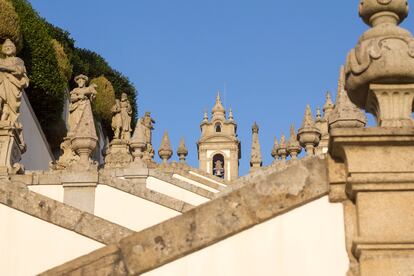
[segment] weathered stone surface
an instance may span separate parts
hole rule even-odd
[[[330,199],[334,202],[342,201],[344,205],[346,238],[347,249],[350,260],[349,275],[412,275],[414,260],[414,163],[413,151],[414,143],[414,129],[410,127],[395,128],[391,127],[362,128],[338,128],[330,130],[331,139],[328,162],[329,166],[330,192]]]
[[[104,248],[97,253],[93,252],[87,255],[78,258],[73,261],[60,266],[56,268],[52,269],[40,274],[44,276],[49,275],[49,276],[56,275],[127,275],[124,265],[122,261],[118,247],[115,245],[111,245]],[[75,266],[72,264],[74,263],[78,264]]]
[[[320,157],[312,157],[293,163],[277,173],[270,170],[258,175],[248,184],[226,195],[199,206],[183,214],[130,236],[120,241],[117,248],[104,248],[49,271],[44,275],[56,275],[64,270],[67,275],[79,275],[80,271],[93,271],[93,268],[98,266],[109,275],[118,273],[116,270],[122,262],[126,269],[127,273],[122,272],[118,274],[138,275],[213,244],[274,217],[282,214],[327,194],[328,190],[326,167],[326,161]],[[100,263],[103,258],[112,261]],[[120,256],[121,260],[116,256]]]
[[[51,199],[42,195],[29,191],[25,185],[5,181],[0,182],[0,203],[40,219],[72,231],[89,238],[105,244],[111,244],[117,242],[122,238],[133,233],[133,231],[90,214],[79,210],[70,206]]]

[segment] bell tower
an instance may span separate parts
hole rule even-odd
[[[199,168],[208,173],[222,178],[226,180],[232,180],[238,177],[239,161],[241,157],[241,144],[237,137],[237,125],[233,118],[232,109],[229,110],[228,119],[226,116],[226,111],[222,104],[220,97],[220,93],[218,91],[215,104],[212,110],[211,121],[205,111],[203,120],[200,126],[201,130],[201,136],[197,144],[199,163]]]

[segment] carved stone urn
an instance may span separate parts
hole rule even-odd
[[[394,91],[395,87],[391,89],[393,91],[385,91],[382,86],[378,89],[371,89],[371,85],[391,85],[414,84],[414,39],[412,35],[409,31],[398,26],[408,16],[408,4],[407,0],[360,0],[359,12],[360,16],[365,23],[372,27],[361,36],[356,47],[350,51],[347,58],[346,65],[346,89],[348,92],[350,100],[359,107],[375,115],[379,121],[379,125],[390,126],[396,126],[407,125],[407,122],[396,124],[391,121],[399,117],[406,116],[406,113],[411,113],[411,109],[400,114],[383,114],[391,107],[386,98],[403,98],[406,91],[402,92]],[[407,101],[412,100],[412,97],[407,97]],[[382,125],[381,121],[385,121]],[[382,116],[385,118],[378,118]]]
[[[96,148],[97,144],[97,138],[93,137],[84,137],[76,136],[71,140],[71,144],[74,151],[80,156],[79,163],[80,165],[84,165],[89,167],[90,163],[90,157],[94,149]]]

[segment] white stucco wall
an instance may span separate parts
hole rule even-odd
[[[102,244],[70,231],[41,220],[0,204],[0,275],[11,276],[29,276],[34,275],[97,249],[103,246]]]
[[[142,230],[158,223],[180,214],[179,212],[173,210],[154,203],[104,185],[98,185],[95,194],[95,215],[121,225],[136,231]]]
[[[153,177],[148,177],[146,181],[146,185],[148,189],[162,193],[169,196],[183,201],[193,205],[199,205],[208,201],[209,199],[179,187],[164,181],[157,179]]]
[[[223,241],[152,271],[144,274],[146,276],[168,276],[172,275],[189,276],[249,276],[253,275],[268,276],[280,275],[285,276],[300,276],[309,275],[328,276],[345,275],[348,264],[345,248],[342,205],[329,203],[325,197],[274,219],[238,234]]]
[[[27,151],[23,154],[21,162],[27,170],[46,170],[49,166],[49,162],[53,160],[53,157],[48,144],[42,132],[39,124],[31,107],[26,95],[24,94],[21,104],[20,109],[20,120],[23,126],[23,134],[25,141],[27,145]]]
[[[30,185],[32,186],[28,186],[29,190],[43,195],[60,202],[63,202],[64,189],[62,185]]]

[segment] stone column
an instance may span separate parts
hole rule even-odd
[[[391,128],[377,127],[364,129],[358,128],[352,128],[332,129],[330,133],[331,137],[331,147],[330,156],[334,159],[330,161],[331,201],[340,201],[345,200],[345,210],[347,242],[351,260],[355,259],[359,265],[356,270],[362,275],[414,275],[414,128]]]
[[[414,92],[414,38],[410,32],[398,26],[408,15],[408,0],[360,0],[359,13],[364,22],[371,27],[360,38],[356,47],[349,52],[346,62],[343,78],[347,93],[343,94],[340,108],[335,107],[330,119],[329,173],[330,179],[330,201],[344,201],[347,248],[351,263],[349,275],[414,275],[414,126],[412,116]],[[377,127],[361,128],[362,118],[355,110],[355,105],[374,115],[377,121]]]

